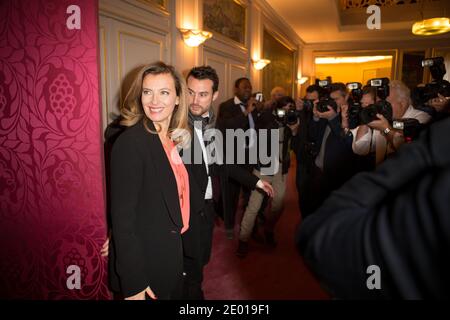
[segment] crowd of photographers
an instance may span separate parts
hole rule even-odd
[[[332,83],[330,78],[322,81],[318,80],[307,88],[305,97],[294,100],[287,96],[283,88],[277,87],[272,90],[270,99],[265,100],[257,93],[251,94],[251,84],[247,78],[238,79],[235,84],[235,97],[219,106],[218,127],[224,129],[258,129],[279,130],[279,151],[280,169],[272,174],[260,174],[265,165],[261,163],[244,167],[257,176],[271,183],[276,191],[270,211],[264,214],[268,199],[258,191],[244,192],[245,209],[240,228],[237,255],[243,257],[247,255],[249,238],[275,246],[274,228],[282,210],[286,186],[286,178],[290,165],[289,149],[295,153],[297,161],[296,181],[300,211],[303,219],[316,211],[331,194],[357,173],[374,171],[377,166],[392,155],[404,144],[415,140],[421,131],[433,122],[448,115],[445,106],[449,104],[450,86],[443,78],[446,70],[441,57],[424,61],[424,65],[430,68],[433,79],[431,83],[410,90],[402,81],[385,78],[370,79],[366,85],[359,83]],[[227,121],[220,121],[227,106],[235,105],[239,102],[245,113],[225,117]],[[240,185],[237,185],[235,195],[229,198],[233,208],[232,212],[236,211]],[[232,238],[234,223],[233,216],[227,226],[227,235]],[[270,150],[271,141],[262,139]],[[258,230],[258,226],[262,226],[263,233]]]
[[[422,66],[430,67],[433,82],[409,90],[402,82],[385,79],[373,79],[363,89],[357,84],[350,84],[352,98],[342,105],[336,92],[343,97],[346,91],[338,88],[343,86],[331,85],[331,97],[337,104],[327,103],[328,113],[318,110],[319,102],[315,100],[310,121],[304,122],[312,133],[317,125],[316,118],[326,119],[330,137],[326,143],[328,148],[332,134],[336,150],[340,141],[341,151],[355,154],[354,167],[347,165],[348,173],[340,175],[341,181],[332,181],[326,166],[321,169],[319,165],[329,157],[334,161],[342,161],[345,155],[333,156],[326,151],[324,155],[312,153],[313,168],[308,179],[316,174],[317,168],[324,179],[313,210],[301,213],[312,214],[304,220],[296,234],[296,242],[305,261],[325,288],[336,298],[353,299],[426,299],[449,299],[450,240],[448,236],[450,228],[449,210],[450,176],[450,83],[443,79],[445,68],[442,57],[424,60]],[[337,170],[344,168],[342,164],[329,162]],[[352,173],[365,170],[349,179]],[[303,194],[302,204],[309,201]],[[322,145],[327,139],[324,133]],[[318,139],[309,139],[316,144]]]
[[[296,179],[301,213],[304,218],[312,213],[319,207],[332,191],[337,189],[357,172],[374,170],[376,166],[392,155],[402,144],[411,142],[417,138],[419,133],[433,122],[448,115],[450,88],[449,82],[443,79],[445,68],[442,57],[424,60],[424,66],[429,66],[433,79],[431,83],[410,90],[405,84],[398,80],[391,81],[387,78],[372,79],[364,86],[360,83],[332,83],[328,80],[319,81],[307,88],[305,97],[296,101],[295,107],[286,112],[283,119],[292,131],[292,148],[296,155],[298,167]],[[279,104],[284,104],[281,99]]]

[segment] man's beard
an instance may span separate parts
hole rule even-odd
[[[189,109],[190,113],[196,116],[201,116],[205,113],[209,112],[209,109],[211,108],[203,108],[202,106],[194,104],[191,104],[189,107]],[[196,107],[195,109],[199,111],[193,111],[192,107]]]

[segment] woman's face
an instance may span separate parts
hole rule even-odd
[[[366,107],[370,105],[375,103],[375,102],[371,94],[369,93],[365,93],[367,94],[363,94],[361,100],[361,106],[365,108]]]
[[[179,102],[179,98],[177,95],[174,80],[171,75],[167,73],[168,74],[159,74],[157,75],[149,74],[144,77],[142,86],[141,101],[146,115],[152,122],[161,124],[164,128],[168,128],[175,107]]]

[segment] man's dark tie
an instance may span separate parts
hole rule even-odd
[[[209,139],[205,139],[204,135],[207,127],[209,123],[209,117],[203,117],[202,120],[202,129],[203,141],[206,148],[210,143],[211,143],[214,138],[213,137],[209,137]]]
[[[202,120],[202,131],[203,135],[206,129],[206,127],[209,123],[209,117],[203,117]]]

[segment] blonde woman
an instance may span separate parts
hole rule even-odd
[[[191,200],[189,175],[176,150],[176,144],[185,145],[189,143],[189,134],[181,135],[175,133],[180,132],[188,133],[188,107],[186,103],[186,87],[183,79],[172,67],[161,62],[142,67],[127,95],[125,103],[121,111],[123,119],[122,124],[128,127],[115,142],[112,152],[111,165],[111,212],[112,238],[110,252],[111,287],[114,291],[118,291],[127,299],[140,300],[149,299],[179,299],[182,291],[183,277],[183,254],[189,255],[189,243],[184,243],[184,239],[187,230],[195,225],[189,211],[195,210],[196,202]]]

